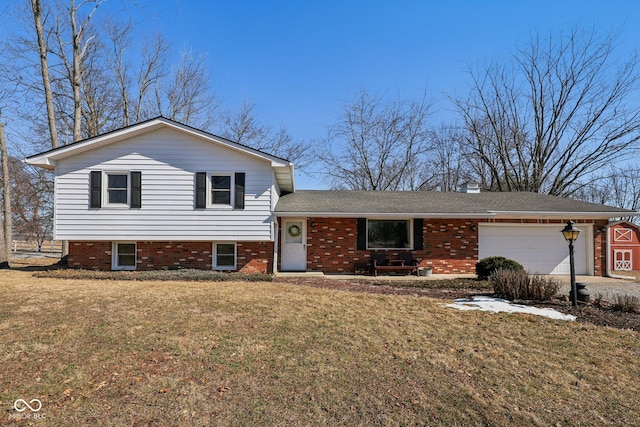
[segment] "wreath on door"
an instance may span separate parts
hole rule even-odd
[[[288,227],[288,234],[293,237],[297,237],[301,235],[301,228],[297,225],[292,225]]]

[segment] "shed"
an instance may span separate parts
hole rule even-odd
[[[611,268],[616,271],[625,271],[640,270],[640,226],[626,221],[618,221],[610,224],[609,231],[610,250]]]

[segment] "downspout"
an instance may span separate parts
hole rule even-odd
[[[277,274],[278,270],[277,269],[279,254],[278,250],[279,244],[279,227],[278,218],[276,217],[273,223],[274,225],[274,248],[273,269],[272,267],[273,274]]]
[[[630,280],[634,277],[613,274],[611,268],[611,244],[609,236],[610,234],[610,225],[609,222],[606,226],[606,273],[607,277],[611,277],[612,278]]]

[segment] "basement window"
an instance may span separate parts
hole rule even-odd
[[[214,257],[213,270],[236,270],[236,247],[235,243],[214,243]]]
[[[136,243],[122,243],[116,242],[113,243],[112,256],[112,270],[136,270]]]

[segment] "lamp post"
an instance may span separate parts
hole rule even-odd
[[[570,276],[571,284],[572,302],[572,306],[577,307],[577,290],[575,277],[574,254],[574,246],[573,244],[578,237],[580,230],[574,226],[573,221],[569,220],[566,225],[561,231],[565,239],[569,242],[570,264]]]

